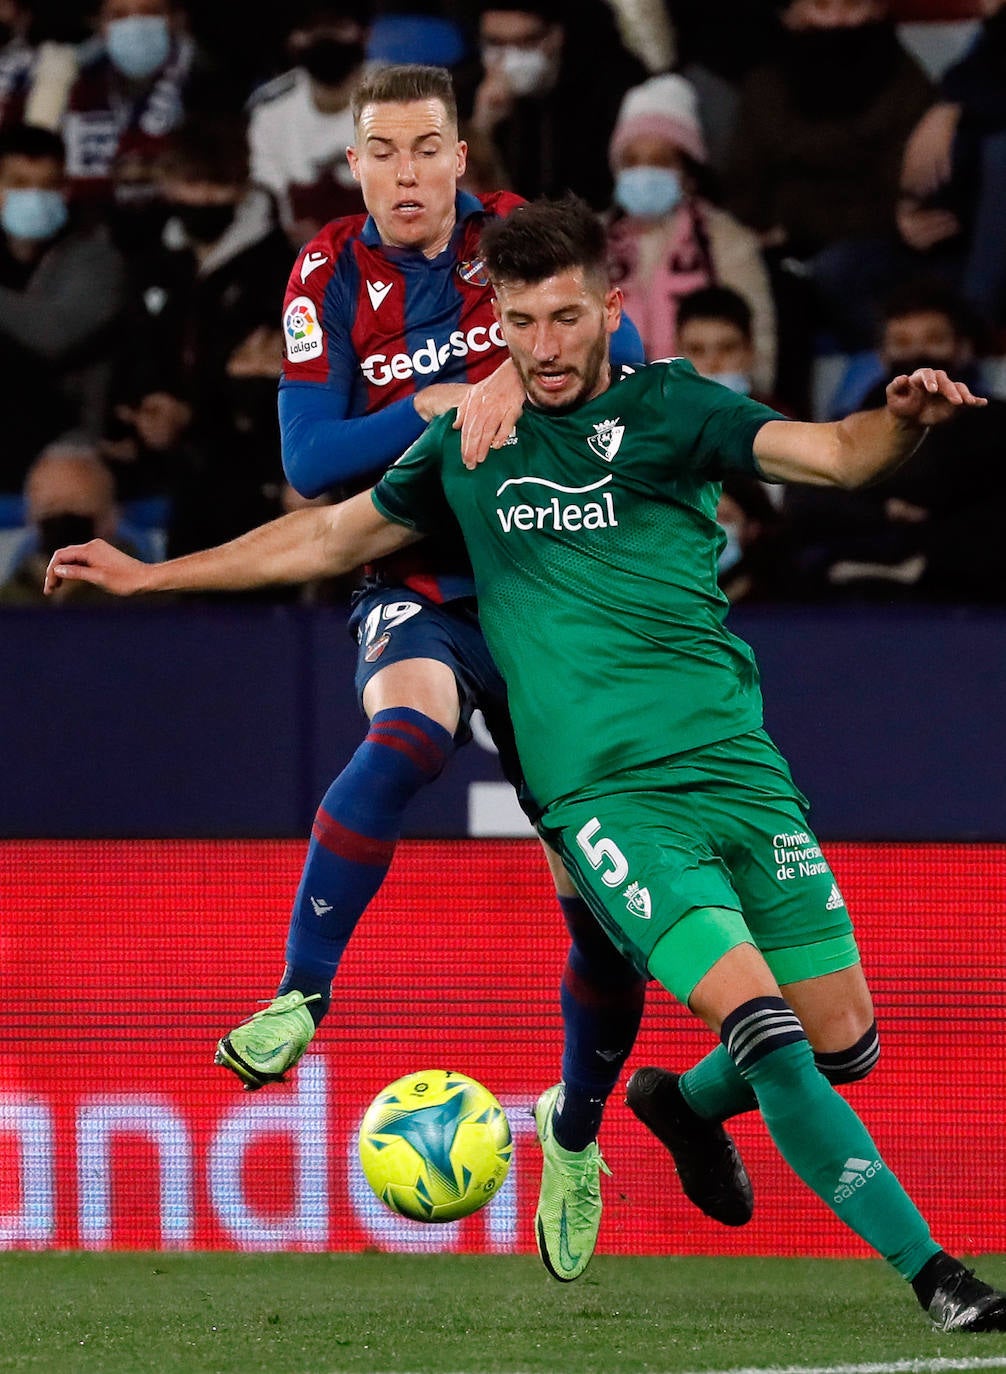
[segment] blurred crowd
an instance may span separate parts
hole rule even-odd
[[[1006,233],[1006,0],[900,6],[893,0],[535,0],[515,9],[488,4],[290,0],[255,15],[235,0],[0,0],[0,354],[4,375],[0,451],[0,604],[40,603],[41,572],[52,549],[99,534],[148,559],[214,545],[301,502],[283,474],[276,410],[283,291],[298,248],[331,218],[364,210],[344,153],[353,140],[350,92],[370,63],[420,61],[451,69],[470,151],[463,187],[478,194],[506,187],[527,198],[575,190],[607,224],[612,270],[650,359],[683,355],[702,373],[798,418],[831,419],[882,401],[887,380],[922,364],[943,367],[992,400],[930,438],[894,476],[857,493],[730,482],[721,501],[721,584],[731,600],[1006,602],[1006,581],[995,530],[1006,507]],[[948,41],[923,55],[905,40],[914,16]],[[305,593],[342,600],[344,586]],[[72,600],[99,595],[77,583]]]

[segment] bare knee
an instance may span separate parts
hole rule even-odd
[[[855,1082],[867,1076],[875,1066],[879,1057],[879,1040],[871,995],[861,966],[857,963],[843,970],[790,984],[783,989],[783,994],[796,1011],[806,1030],[820,1072],[835,1085]]]
[[[458,686],[452,669],[440,661],[431,659],[410,659],[389,664],[374,675],[364,689],[363,704],[368,716],[372,717],[380,711],[404,707],[422,712],[452,734],[457,730],[460,714]]]
[[[814,1051],[814,1057],[818,1070],[834,1085],[847,1084],[862,1080],[871,1072],[878,1062],[880,1050],[878,1029],[874,1020],[863,1034],[847,1047],[836,1051]]]

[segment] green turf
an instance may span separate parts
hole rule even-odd
[[[576,1284],[558,1285],[533,1258],[304,1255],[6,1253],[0,1256],[0,1371],[88,1374],[336,1374],[462,1374],[634,1374],[777,1366],[974,1358],[1006,1361],[1006,1335],[943,1336],[929,1326],[906,1285],[879,1262],[734,1259],[598,1258]],[[1006,1285],[1006,1256],[984,1258],[976,1267],[987,1280]]]

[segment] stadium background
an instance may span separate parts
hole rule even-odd
[[[560,1028],[555,990],[564,951],[547,879],[533,839],[502,837],[518,826],[488,750],[466,748],[413,814],[410,838],[347,954],[326,1028],[288,1086],[250,1095],[210,1062],[216,1038],[272,991],[311,814],[324,785],[356,745],[360,728],[350,693],[352,647],[336,614],[299,608],[199,606],[85,611],[59,618],[4,612],[0,632],[17,668],[0,685],[0,749],[6,781],[0,800],[4,1081],[0,1099],[0,1247],[533,1250],[531,1223],[538,1168],[526,1109],[558,1072]],[[877,1002],[884,1054],[871,1080],[848,1090],[946,1246],[963,1253],[1006,1249],[1001,1193],[1001,1115],[1006,1057],[1006,792],[1002,787],[1001,668],[1006,659],[1006,620],[995,612],[771,610],[731,613],[732,626],[755,644],[763,667],[770,727],[788,754],[855,918]],[[354,1133],[371,1094],[397,1075],[433,1064],[459,1068],[487,1082],[507,1106],[518,1145],[510,1182],[486,1212],[450,1228],[398,1222],[370,1197],[355,1170]],[[867,1253],[778,1162],[757,1120],[736,1127],[757,1191],[756,1221],[739,1233],[715,1227],[685,1204],[663,1153],[619,1102],[608,1111],[601,1142],[611,1166],[601,1252],[855,1255]],[[686,1065],[712,1042],[656,988],[632,1062]]]

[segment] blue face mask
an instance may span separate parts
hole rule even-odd
[[[66,201],[60,192],[52,189],[16,188],[5,191],[0,212],[0,224],[10,237],[28,240],[47,240],[53,238],[66,224],[68,216]]]
[[[744,552],[736,526],[731,523],[724,523],[722,527],[726,535],[726,542],[718,557],[718,573],[722,575],[736,566],[744,556]]]
[[[738,394],[745,395],[751,395],[751,378],[749,374],[737,371],[727,371],[718,373],[709,373],[708,377]]]
[[[615,202],[630,215],[643,218],[658,218],[670,212],[681,202],[683,191],[679,174],[671,169],[652,166],[636,166],[624,169],[617,174],[614,190]]]
[[[127,78],[140,80],[150,76],[163,66],[170,53],[171,39],[167,21],[163,15],[133,16],[110,21],[105,32],[105,48],[111,63]]]

